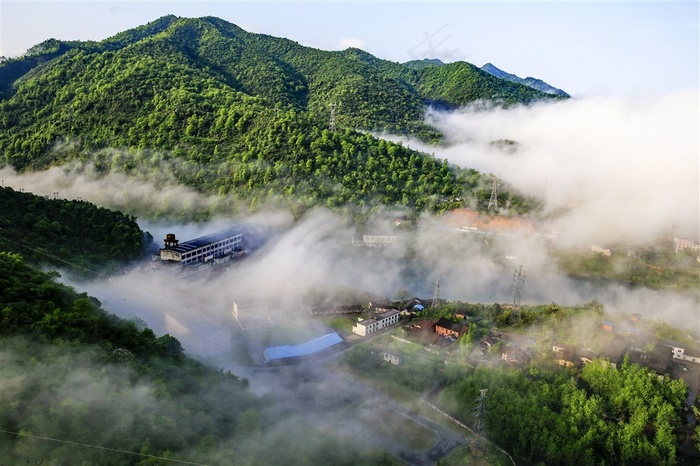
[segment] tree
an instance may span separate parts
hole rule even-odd
[[[395,293],[395,300],[399,301],[404,302],[410,299],[412,295],[411,294],[409,290],[405,288],[399,288]]]

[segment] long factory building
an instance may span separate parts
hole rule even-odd
[[[178,262],[183,265],[214,261],[218,259],[226,257],[235,252],[243,249],[243,233],[238,229],[232,229],[227,230],[193,239],[185,242],[180,243],[172,233],[167,234],[164,241],[165,247],[160,250],[160,259],[164,261],[169,261]]]

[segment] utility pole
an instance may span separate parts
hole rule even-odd
[[[513,302],[513,309],[516,313],[517,319],[520,320],[520,312],[522,292],[525,279],[526,276],[524,270],[524,268],[521,264],[516,271],[514,276],[515,290]]]
[[[337,104],[334,102],[330,104],[330,111],[329,130],[335,133],[336,129],[336,125],[335,114],[337,108]]]
[[[481,389],[480,394],[477,400],[476,404],[474,408],[474,422],[475,430],[482,438],[485,429],[486,409],[486,394],[489,389]]]
[[[440,285],[439,278],[437,278],[434,283],[434,290],[431,308],[435,308],[438,304],[440,299]]]
[[[491,192],[491,195],[487,209],[490,210],[493,208],[497,210],[498,208],[498,197],[497,199],[498,191],[498,180],[494,179]]]

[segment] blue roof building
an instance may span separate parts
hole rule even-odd
[[[312,355],[317,353],[343,342],[342,338],[336,333],[331,333],[299,345],[288,345],[269,347],[264,350],[265,363],[286,360]]]

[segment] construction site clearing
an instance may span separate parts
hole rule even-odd
[[[455,209],[445,215],[444,219],[441,223],[443,228],[470,233],[476,233],[489,235],[512,236],[531,236],[539,233],[534,222],[527,219],[510,217],[485,215],[470,209]]]

